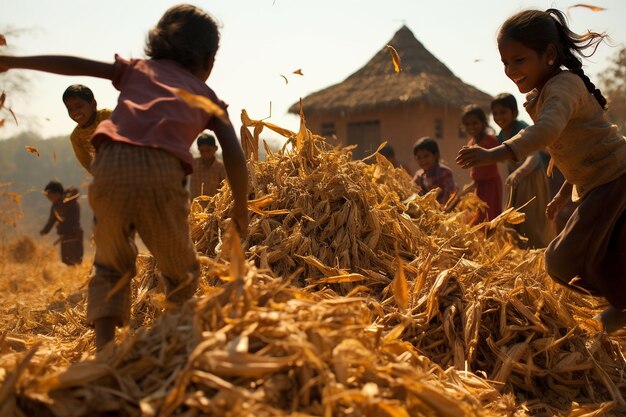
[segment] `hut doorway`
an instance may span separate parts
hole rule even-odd
[[[377,119],[376,121],[354,122],[347,125],[347,139],[348,145],[357,145],[357,148],[353,150],[353,159],[358,160],[366,157],[372,154],[378,147],[381,141],[380,128],[380,123]]]

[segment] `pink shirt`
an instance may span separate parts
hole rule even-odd
[[[159,148],[165,150],[181,160],[187,174],[192,172],[193,158],[189,150],[197,135],[205,129],[212,129],[214,125],[214,118],[201,109],[191,107],[174,95],[174,89],[182,89],[190,93],[207,97],[225,110],[226,106],[206,84],[174,61],[165,59],[153,60],[135,59],[128,61],[116,55],[112,82],[114,87],[120,91],[118,102],[109,119],[102,122],[95,131],[92,142],[96,149],[106,140],[112,140],[138,146]]]

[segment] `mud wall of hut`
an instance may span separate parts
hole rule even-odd
[[[460,186],[470,181],[469,172],[461,169],[453,162],[461,146],[466,145],[467,137],[460,130],[461,110],[429,105],[424,103],[418,103],[409,105],[383,108],[360,112],[349,112],[329,114],[307,113],[307,125],[314,133],[326,135],[333,130],[339,142],[344,145],[348,144],[348,128],[349,124],[379,121],[380,142],[386,141],[393,146],[397,160],[409,168],[412,174],[419,168],[413,157],[413,146],[416,140],[424,136],[435,137],[439,134],[438,143],[443,161],[454,171],[456,183]]]

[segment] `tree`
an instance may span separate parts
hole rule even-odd
[[[608,116],[611,121],[618,125],[622,134],[626,134],[626,47],[622,46],[613,58],[609,67],[599,76],[602,88],[601,89],[608,101]]]

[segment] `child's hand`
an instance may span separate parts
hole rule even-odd
[[[506,180],[506,185],[510,187],[516,187],[520,184],[521,176],[515,171],[508,176]]]
[[[235,224],[241,237],[243,238],[247,237],[249,220],[247,206],[242,209],[235,206],[232,211],[231,217]]]
[[[568,197],[565,197],[559,193],[553,199],[546,207],[546,215],[549,220],[554,220],[559,212],[567,203]]]
[[[488,150],[478,146],[463,146],[459,152],[456,158],[456,162],[461,168],[465,169],[477,166],[484,165],[491,163],[490,153]]]

